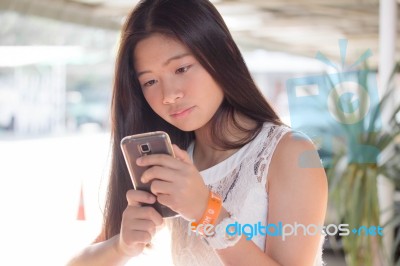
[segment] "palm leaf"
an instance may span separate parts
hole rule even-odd
[[[383,111],[390,107],[390,103],[396,89],[393,85],[393,78],[400,69],[399,62],[392,72],[390,81],[388,84],[386,92],[377,104],[370,106],[368,119],[348,127],[345,123],[341,124],[341,133],[345,138],[336,143],[340,144],[332,149],[333,157],[331,163],[331,168],[327,169],[327,174],[329,182],[329,192],[330,198],[337,209],[338,219],[355,227],[362,225],[370,226],[379,224],[381,211],[379,205],[377,186],[378,175],[382,174],[400,185],[400,156],[393,144],[400,134],[400,126],[396,118],[400,110],[400,106],[395,106],[390,116],[388,130],[381,125],[380,116]],[[372,265],[373,257],[371,246],[371,238],[366,236],[356,236],[351,234],[342,239],[348,265]],[[371,164],[355,163],[350,156],[364,156],[363,150],[354,143],[376,147],[380,155],[386,153],[386,157]],[[367,91],[369,90],[368,83],[369,71],[366,69],[358,72],[357,82]],[[365,113],[367,106],[366,94],[361,94],[359,98],[360,104],[360,114]],[[336,104],[333,112],[342,122],[347,120]],[[340,95],[335,91],[331,94],[335,101],[339,101]],[[391,223],[395,225],[400,225],[400,214]],[[382,245],[382,238],[378,235],[375,239],[380,248]],[[336,83],[327,76],[327,81],[333,89]],[[400,244],[400,234],[396,235],[395,248]],[[383,254],[383,250],[379,249],[378,253]]]

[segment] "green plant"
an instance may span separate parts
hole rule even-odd
[[[369,77],[373,74],[367,67],[354,73],[357,75],[356,81],[361,89],[360,93],[345,103],[341,102],[343,95],[336,94],[330,95],[336,104],[329,111],[341,121],[331,127],[318,129],[325,138],[329,135],[334,144],[329,147],[327,152],[332,157],[327,166],[327,174],[329,182],[329,201],[334,207],[337,213],[338,223],[349,224],[350,230],[362,226],[376,226],[380,224],[380,216],[382,211],[379,206],[378,187],[378,178],[381,174],[392,181],[400,188],[400,154],[397,146],[400,142],[400,136],[399,115],[400,105],[394,106],[391,101],[395,96],[396,90],[393,80],[395,75],[400,69],[400,65],[396,64],[386,92],[377,104],[368,104],[368,98],[371,92]],[[346,261],[349,266],[368,265],[389,265],[394,259],[394,253],[390,256],[383,251],[382,244],[382,237],[378,234],[374,236],[363,234],[358,235],[350,232],[350,235],[342,237],[343,248],[345,253]],[[346,116],[346,110],[353,110],[356,108],[360,109],[355,115],[363,115],[365,111],[370,112],[368,116],[362,117]],[[396,215],[388,225],[400,226],[400,214]],[[338,88],[338,82],[331,80],[327,74],[327,80],[331,88]],[[400,233],[396,234],[394,247],[398,247],[400,242]],[[382,114],[389,119],[382,122]],[[350,123],[352,119],[360,122]],[[361,93],[363,89],[368,93]],[[357,103],[353,100],[357,98]],[[315,128],[311,131],[315,132]]]
[[[391,102],[397,89],[391,82],[382,98],[376,105],[367,106],[367,102],[370,88],[368,80],[370,72],[367,68],[358,72],[358,82],[368,93],[358,95],[360,114],[369,107],[370,116],[351,127],[347,126],[342,110],[336,109],[338,115],[343,119],[342,128],[345,138],[335,146],[332,164],[327,172],[330,186],[330,195],[332,202],[337,208],[338,216],[341,222],[349,224],[351,228],[376,226],[380,224],[380,217],[381,211],[379,206],[378,187],[378,178],[381,174],[399,185],[400,173],[397,163],[399,155],[395,149],[400,133],[398,117],[400,106],[393,106]],[[377,264],[384,265],[391,263],[384,258],[389,258],[382,248],[382,237],[378,235],[374,236],[351,234],[342,238],[347,265],[372,265]],[[399,69],[399,63],[393,71],[391,81]],[[389,120],[382,120],[382,116],[390,113]],[[339,100],[339,94],[336,99]]]

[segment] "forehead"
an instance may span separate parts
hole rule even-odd
[[[166,61],[171,57],[184,53],[191,53],[189,49],[179,41],[177,39],[161,34],[155,33],[144,39],[138,42],[133,53],[136,70],[137,69],[143,68],[155,63],[161,63]]]

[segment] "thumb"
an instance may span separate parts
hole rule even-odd
[[[180,149],[177,145],[173,144],[173,150],[176,158],[184,162],[188,163],[192,163],[192,160],[190,158],[188,153],[184,150]]]

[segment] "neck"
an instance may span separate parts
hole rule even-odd
[[[211,167],[226,159],[236,152],[238,149],[223,150],[222,148],[217,146],[212,138],[211,133],[210,126],[210,122],[203,127],[195,131],[196,140],[195,141],[195,146],[193,152],[193,159],[196,166],[200,171]],[[234,127],[232,121],[231,121],[228,126],[224,135],[228,141],[237,141],[245,137],[247,137],[247,133],[241,131]],[[235,114],[236,119],[241,126],[245,128],[256,128],[256,122],[242,115]]]

